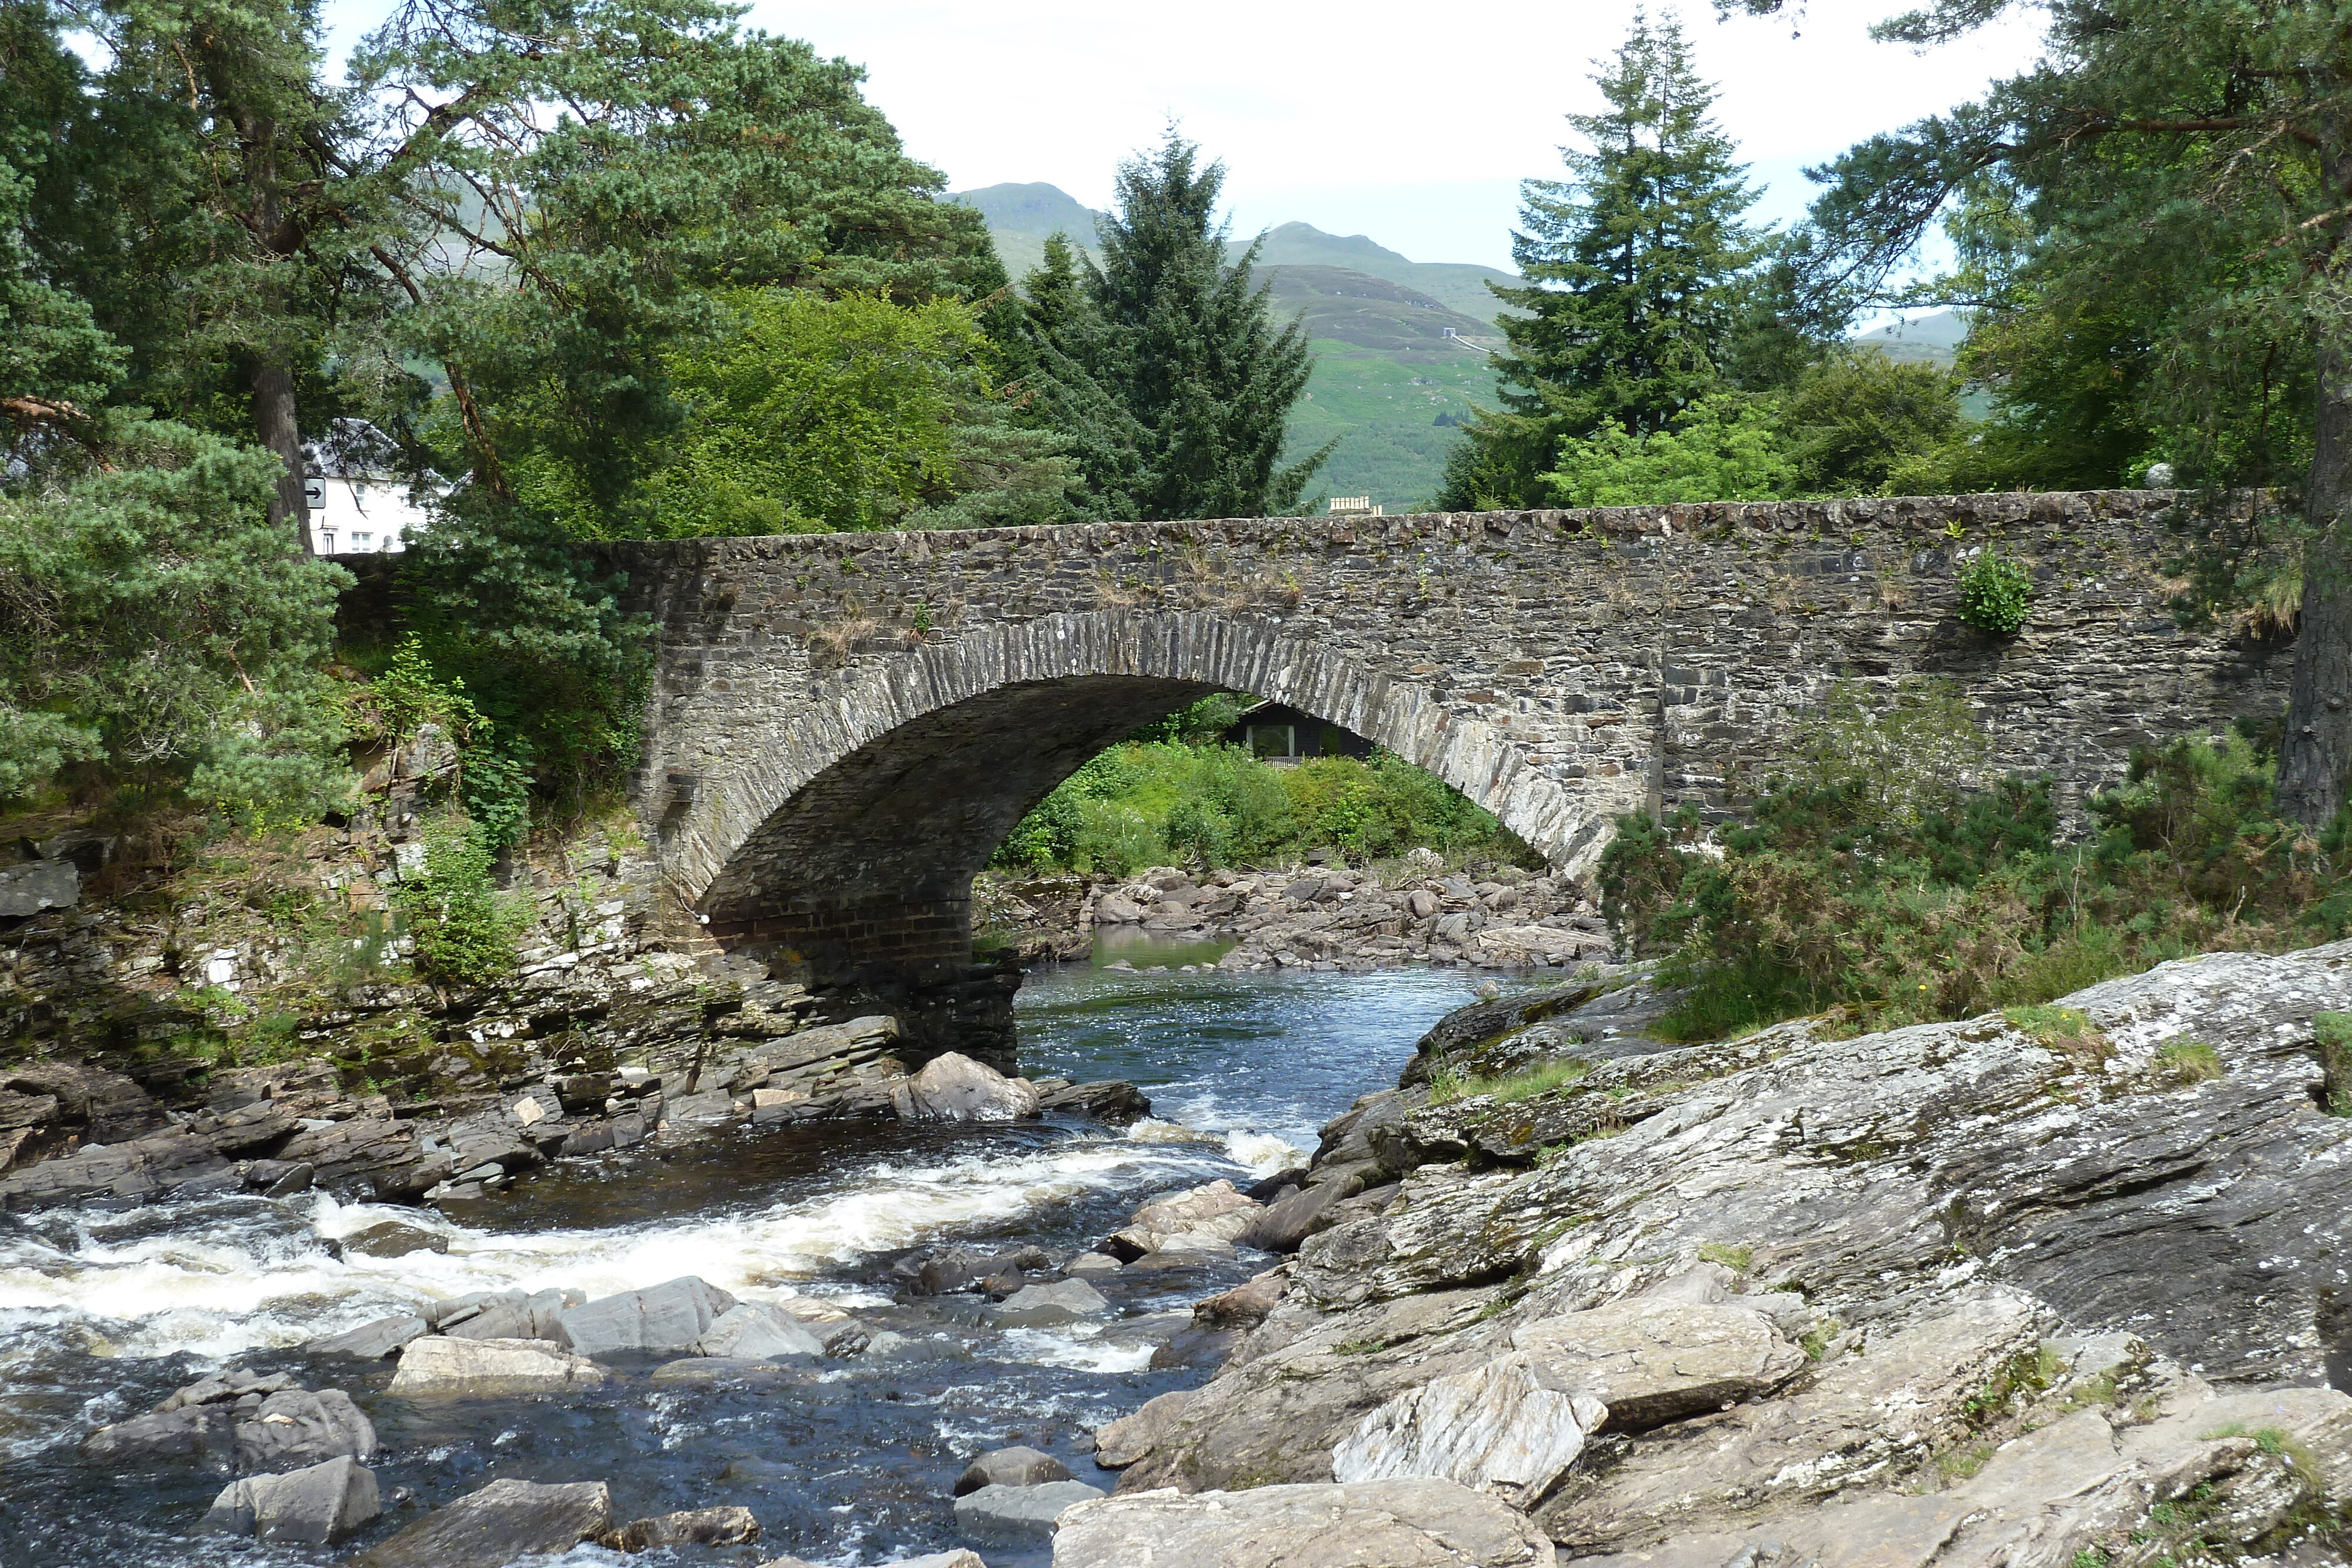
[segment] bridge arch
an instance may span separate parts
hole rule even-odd
[[[675,794],[661,835],[671,883],[724,945],[768,956],[776,973],[887,995],[951,984],[971,958],[971,880],[1022,816],[1087,759],[1142,724],[1221,688],[1248,692],[1292,705],[1354,731],[1428,770],[1488,810],[1554,863],[1581,870],[1607,839],[1606,802],[1572,797],[1492,726],[1449,712],[1428,687],[1294,634],[1268,617],[1103,609],[971,628],[950,639],[905,643],[880,656],[865,655],[731,744],[735,757],[690,776],[690,800]]]

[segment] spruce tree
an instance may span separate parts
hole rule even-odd
[[[1666,429],[1687,406],[1724,385],[1719,363],[1726,343],[1740,327],[1748,270],[1763,253],[1760,235],[1739,220],[1752,198],[1731,141],[1710,119],[1715,92],[1697,77],[1679,23],[1636,15],[1630,36],[1593,79],[1609,105],[1606,112],[1566,116],[1589,150],[1562,149],[1570,180],[1525,182],[1521,227],[1512,247],[1525,287],[1489,286],[1517,314],[1501,319],[1507,347],[1493,360],[1503,379],[1500,411],[1482,411],[1450,455],[1442,505],[1456,508],[1546,505],[1544,481],[1563,437],[1591,438],[1611,424],[1637,438]]]
[[[1265,516],[1292,508],[1329,447],[1286,465],[1280,460],[1289,413],[1303,393],[1313,362],[1303,322],[1276,324],[1269,285],[1252,286],[1260,241],[1227,261],[1228,227],[1214,216],[1224,168],[1200,162],[1197,147],[1171,132],[1156,151],[1120,166],[1115,212],[1099,225],[1100,266],[1056,247],[1028,280],[1031,364],[1040,403],[1076,441],[1085,485],[1073,502],[1085,515],[1152,519]]]

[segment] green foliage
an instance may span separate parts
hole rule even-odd
[[[2314,1016],[2313,1025],[2315,1045],[2323,1074],[2323,1096],[2328,1114],[2342,1117],[2352,1116],[2352,1014],[2323,1010]]]
[[[516,919],[501,904],[492,874],[494,854],[483,833],[460,814],[451,813],[436,820],[425,829],[423,875],[403,880],[394,899],[415,946],[413,963],[420,977],[445,989],[478,988],[504,979],[516,967]]]
[[[1769,500],[1783,496],[1796,473],[1779,434],[1780,410],[1772,400],[1727,392],[1703,396],[1675,415],[1667,428],[1639,435],[1613,422],[1589,438],[1567,437],[1560,444],[1558,470],[1542,475],[1553,504],[1569,507],[1603,507],[1696,502]]]
[[[2032,593],[2031,577],[2025,567],[1989,546],[1975,553],[1958,573],[1958,616],[1964,622],[1998,635],[2013,635],[2028,620]]]
[[[1329,447],[1286,465],[1280,462],[1288,415],[1306,386],[1313,362],[1303,326],[1274,322],[1270,284],[1253,286],[1258,243],[1226,259],[1228,230],[1215,216],[1225,172],[1171,131],[1155,151],[1120,165],[1114,212],[1099,226],[1100,266],[1056,236],[1024,285],[1028,297],[1007,343],[1018,376],[1034,388],[1039,414],[1070,435],[1081,478],[1074,507],[1085,516],[1159,518],[1272,516],[1294,507]]]
[[[1960,378],[1929,364],[1896,363],[1879,351],[1847,350],[1826,357],[1799,374],[1780,412],[1795,475],[1791,493],[1803,496],[1928,495],[1977,486],[1965,483],[1971,457],[1967,423],[1960,410]]]
[[[1289,768],[1271,768],[1236,747],[1163,740],[1125,743],[1091,759],[1026,814],[991,862],[1004,868],[1062,868],[1113,875],[1176,859],[1204,867],[1269,863],[1320,848],[1340,848],[1360,858],[1381,858],[1426,844],[1450,853],[1517,849],[1496,821],[1427,773],[1384,753],[1366,762],[1346,758],[1318,758]]]
[[[669,462],[647,481],[652,530],[666,537],[834,531],[899,527],[966,491],[983,455],[972,444],[988,411],[1004,412],[982,362],[988,343],[968,306],[950,298],[905,307],[882,297],[760,290],[728,294],[729,328],[712,339],[671,355],[667,364],[689,416]],[[1038,470],[1024,479],[1002,476],[992,489],[1021,492],[988,521],[1052,521],[1067,481],[1047,434],[1003,431],[1007,448],[992,456]],[[981,521],[969,500],[955,522]]]
[[[1432,1073],[1430,1103],[1440,1104],[1483,1095],[1504,1104],[1517,1103],[1580,1081],[1589,1073],[1591,1064],[1579,1058],[1548,1060],[1514,1073],[1496,1077],[1465,1076],[1453,1068],[1440,1068]]]
[[[232,806],[282,802],[320,810],[349,786],[338,758],[341,734],[319,672],[329,646],[341,570],[306,555],[265,514],[278,470],[274,455],[174,425],[124,420],[110,425],[105,444],[116,465],[104,468],[68,451],[0,488],[0,797],[26,795],[71,762],[99,763],[116,778],[185,788],[200,800]]]
[[[1567,116],[1587,149],[1562,152],[1571,180],[1527,182],[1513,256],[1528,285],[1495,292],[1519,313],[1500,319],[1508,347],[1495,359],[1503,379],[1500,411],[1480,411],[1449,460],[1443,505],[1450,508],[1546,505],[1546,475],[1568,437],[1591,438],[1613,426],[1637,440],[1669,429],[1678,413],[1723,387],[1717,359],[1742,323],[1748,270],[1764,252],[1758,235],[1739,221],[1752,199],[1731,142],[1709,118],[1715,94],[1697,76],[1678,22],[1637,16],[1629,36],[1594,81],[1609,106],[1605,112]]]
[[[2336,936],[2352,921],[2352,894],[2333,852],[2269,809],[2273,763],[2235,735],[2219,744],[2186,740],[2137,756],[2126,783],[2086,802],[2099,835],[2092,844],[2059,848],[2047,783],[2007,778],[1972,786],[1958,774],[1890,791],[1864,768],[1780,781],[1751,805],[1748,821],[1727,824],[1709,837],[1694,811],[1661,823],[1642,813],[1624,820],[1600,868],[1606,914],[1639,948],[1665,955],[1664,981],[1688,989],[1669,1026],[1685,1038],[1715,1038],[1785,1018],[1835,1009],[1859,1028],[1966,1017],[1997,1007],[2027,1008],[2157,961],[2223,945],[2278,948]],[[2062,1031],[2064,1020],[2032,1014],[2021,1027]]]
[[[2225,1069],[2217,1052],[2210,1044],[2194,1040],[2176,1040],[2159,1046],[2155,1053],[2156,1062],[2185,1083],[2194,1083],[2218,1079],[2223,1075]]]
[[[1796,775],[1822,791],[1846,790],[1857,817],[1885,829],[1917,829],[1932,810],[1948,802],[1955,785],[1973,779],[1990,755],[1991,738],[1957,682],[1931,677],[1904,682],[1884,698],[1861,682],[1843,679],[1832,684],[1819,707],[1801,716],[1793,727],[1790,747]]]

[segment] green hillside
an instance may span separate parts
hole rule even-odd
[[[1303,223],[1291,223],[1268,231],[1259,261],[1265,267],[1316,266],[1340,267],[1405,286],[1448,308],[1490,323],[1502,308],[1486,287],[1488,280],[1513,286],[1522,281],[1512,274],[1477,265],[1414,262],[1360,235],[1344,237],[1329,235]]]
[[[1967,322],[1958,312],[1943,311],[1900,320],[1854,336],[1856,344],[1876,348],[1889,359],[1900,362],[1922,362],[1949,368],[1967,332]]]

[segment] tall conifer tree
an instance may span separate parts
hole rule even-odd
[[[1503,376],[1502,410],[1479,413],[1450,456],[1442,504],[1454,508],[1547,504],[1540,474],[1551,466],[1562,437],[1590,437],[1612,423],[1638,437],[1667,428],[1675,415],[1722,384],[1719,362],[1726,342],[1739,328],[1749,270],[1763,254],[1760,234],[1739,221],[1752,199],[1732,142],[1709,118],[1716,93],[1697,77],[1679,23],[1636,15],[1631,34],[1594,80],[1610,107],[1603,112],[1566,117],[1589,150],[1562,149],[1570,180],[1526,182],[1513,251],[1526,287],[1490,286],[1505,303],[1526,314],[1501,319],[1508,348],[1493,361]]]

